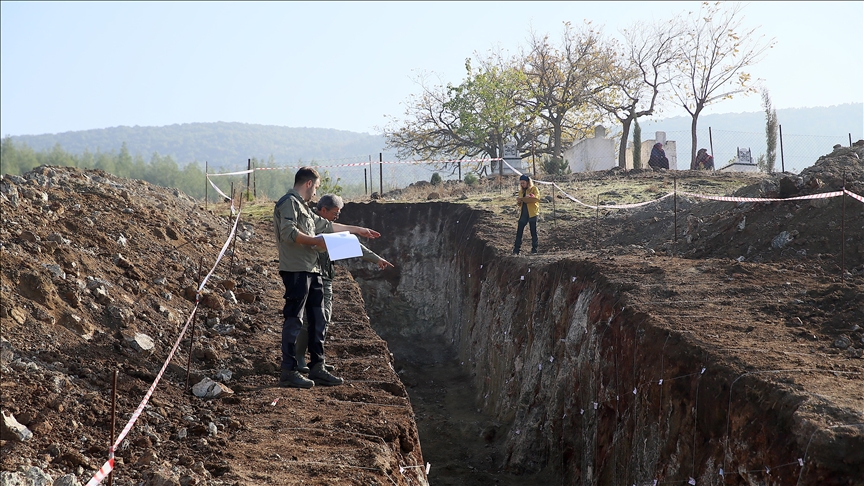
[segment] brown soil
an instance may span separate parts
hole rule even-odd
[[[118,451],[115,484],[426,484],[423,464],[432,462],[431,484],[516,484],[538,471],[506,466],[512,455],[495,437],[496,423],[473,406],[478,399],[473,388],[458,388],[469,379],[466,370],[453,367],[455,350],[424,360],[422,350],[401,342],[395,363],[387,344],[372,328],[358,283],[340,266],[335,284],[334,322],[328,335],[327,355],[347,384],[300,390],[277,388],[282,295],[270,225],[266,218],[238,227],[239,237],[212,277],[197,316],[189,386],[226,368],[234,375],[224,382],[234,393],[215,399],[195,398],[185,389],[189,339],[185,338],[147,407]],[[41,167],[22,178],[3,177],[0,284],[2,336],[2,410],[32,431],[34,437],[21,443],[2,430],[0,472],[37,466],[55,479],[70,472],[84,483],[105,460],[110,428],[112,372],[118,371],[117,428],[122,428],[156,376],[193,307],[194,288],[213,263],[233,221],[174,191],[93,171]],[[540,229],[541,255],[509,258],[515,224],[509,190],[499,198],[473,205],[470,233],[519,270],[526,265],[555,269],[557,262],[580,260],[596,265],[632,308],[720,356],[718,364],[742,372],[788,368],[831,371],[782,376],[782,384],[821,401],[809,410],[822,424],[864,422],[864,365],[864,204],[848,198],[803,202],[737,204],[678,199],[676,239],[672,199],[639,211],[602,211],[587,218],[552,219],[546,203]],[[795,178],[741,176],[740,196],[767,197],[825,192],[843,187],[864,195],[864,152],[833,154]],[[411,258],[404,247],[389,246],[385,238],[422,222],[400,220],[380,229],[385,237],[369,246],[398,265],[378,277],[398,281],[400,260]],[[672,185],[668,173],[614,172],[571,177],[571,185],[600,185],[609,179],[652,178],[662,188]],[[738,175],[681,173],[677,177],[701,188]],[[358,220],[370,220],[388,204],[350,205]],[[143,333],[156,343],[152,352],[135,351],[128,338]],[[458,420],[474,424],[460,437]],[[240,301],[233,303],[222,295],[231,288]],[[784,230],[788,236],[778,248],[771,245]],[[449,471],[436,483],[436,464]],[[458,203],[459,193],[443,196]],[[477,448],[461,440],[478,439]],[[559,196],[555,204],[573,205]]]

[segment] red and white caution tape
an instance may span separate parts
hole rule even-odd
[[[843,192],[848,195],[855,199],[859,200],[860,202],[864,203],[864,196],[859,195],[851,192],[848,190],[844,188]]]
[[[161,369],[136,410],[110,449],[109,459],[94,475],[86,486],[97,486],[114,469],[114,452],[119,445],[130,431],[143,411],[174,355],[183,337],[194,317],[199,304],[199,300],[196,296],[196,303]],[[231,232],[227,239],[212,268],[198,287],[198,296],[215,270],[226,251],[236,231],[237,226],[239,222],[240,214],[238,214]]]
[[[232,215],[235,215],[236,212],[233,199],[220,190],[210,178],[208,174],[207,179],[211,186],[224,198],[231,202],[230,210]]]
[[[707,195],[685,192],[679,192],[679,194],[699,198],[719,201],[732,202],[779,202],[801,200],[819,199],[837,197],[843,195],[844,191],[838,191],[816,194],[786,198],[757,198],[741,197],[719,196]]]
[[[255,169],[249,169],[247,170],[234,172],[224,173],[211,173],[205,174],[209,177],[222,176],[241,175],[248,174],[252,173]]]
[[[479,158],[477,159],[462,159],[440,160],[419,160],[397,161],[362,162],[328,165],[316,165],[312,166],[308,165],[296,166],[274,167],[257,167],[251,170],[235,172],[212,174],[206,174],[210,176],[240,175],[256,170],[262,171],[277,170],[298,169],[302,167],[325,168],[358,167],[364,167],[376,164],[400,164],[415,165],[422,164],[426,165],[435,164],[447,164],[463,162],[465,163],[484,162],[503,160],[499,158]]]

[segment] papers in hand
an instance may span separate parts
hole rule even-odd
[[[331,262],[334,261],[349,258],[362,256],[362,252],[359,241],[356,236],[346,231],[342,232],[320,234],[324,237]]]

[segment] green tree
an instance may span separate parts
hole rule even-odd
[[[762,106],[765,113],[766,121],[766,144],[767,148],[766,153],[758,158],[757,163],[760,170],[769,173],[774,172],[776,163],[778,136],[778,121],[776,111],[773,107],[767,88],[761,89],[762,102]]]
[[[442,179],[439,173],[435,172],[431,177],[430,182],[433,185],[441,185],[442,183]]]
[[[633,166],[634,169],[641,169],[642,167],[641,157],[642,151],[641,128],[638,122],[638,119],[634,119],[633,144],[632,152]]]
[[[567,161],[560,157],[557,157],[546,155],[541,160],[541,166],[543,169],[544,173],[555,176],[572,173]]]
[[[527,147],[532,137],[530,132],[533,122],[532,113],[516,103],[516,98],[523,86],[524,74],[499,54],[493,54],[488,57],[480,59],[478,68],[474,68],[470,59],[466,60],[466,78],[458,85],[430,85],[424,75],[417,79],[423,93],[410,96],[402,121],[391,118],[388,126],[383,129],[388,149],[396,149],[400,157],[408,158],[417,157],[430,159],[440,157],[456,159],[484,154],[494,158],[500,157],[507,141],[515,141],[520,149]]]

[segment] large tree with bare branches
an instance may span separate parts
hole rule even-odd
[[[620,47],[613,43],[605,52],[614,52],[615,56],[609,63],[601,64],[604,83],[608,88],[602,95],[591,98],[599,108],[617,119],[623,126],[619,145],[618,166],[625,169],[626,161],[626,151],[631,125],[640,117],[653,115],[658,107],[661,92],[672,80],[669,69],[676,61],[679,52],[676,48],[676,43],[681,33],[681,23],[677,21],[649,24],[638,22],[623,31],[624,43]]]
[[[556,46],[550,40],[548,35],[541,36],[531,32],[527,54],[523,54],[521,62],[526,82],[525,91],[519,103],[545,122],[545,134],[540,137],[541,146],[538,152],[546,153],[560,159],[566,145],[571,144],[576,138],[592,131],[594,126],[602,119],[602,114],[590,104],[591,99],[604,90],[603,79],[604,66],[610,59],[610,55],[603,46],[600,33],[587,24],[581,29],[575,30],[569,22],[565,22],[560,44]]]
[[[698,12],[690,12],[683,21],[683,33],[677,47],[681,60],[673,66],[676,80],[672,85],[674,96],[679,104],[691,115],[691,165],[697,153],[697,123],[700,114],[706,106],[740,94],[747,94],[756,90],[751,83],[751,76],[744,70],[758,61],[773,44],[773,39],[767,41],[756,33],[756,28],[742,31],[743,15],[740,3],[725,7],[729,4],[704,2]]]

